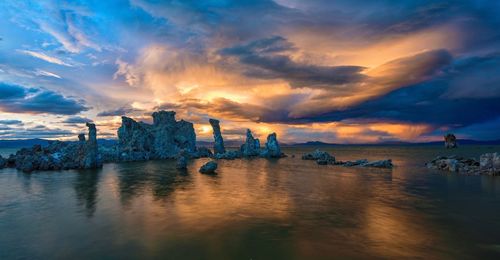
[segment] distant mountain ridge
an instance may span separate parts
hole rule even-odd
[[[444,141],[422,142],[417,143],[396,141],[367,144],[351,144],[329,143],[318,141],[308,141],[310,142],[298,143],[279,143],[285,147],[318,146],[344,146],[348,145],[369,146],[389,145],[396,146],[400,145],[403,146],[432,145],[444,145]],[[29,139],[7,140],[0,140],[0,148],[16,148],[31,147],[38,144],[43,146],[47,145],[50,140],[42,139]],[[500,145],[500,140],[479,141],[477,140],[463,139],[457,141],[459,146],[462,145]],[[98,144],[108,146],[118,143],[116,139],[98,139]],[[225,147],[239,147],[244,141],[234,141],[230,140],[225,142]],[[197,141],[197,146],[208,147],[213,146],[213,142],[207,141]]]

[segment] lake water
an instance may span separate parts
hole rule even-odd
[[[174,161],[156,161],[133,163],[107,164],[100,170],[47,172],[24,174],[13,169],[0,170],[0,259],[55,259],[104,259],[157,258],[180,259],[291,259],[354,258],[397,258],[412,257],[432,259],[500,258],[500,177],[450,175],[425,169],[424,163],[440,154],[458,154],[477,158],[482,153],[500,151],[498,146],[465,146],[455,150],[446,150],[441,147],[367,147],[343,146],[324,149],[331,152],[340,160],[392,158],[396,166],[393,170],[350,168],[338,166],[320,166],[311,161],[301,161],[300,155],[314,148],[284,149],[287,154],[297,156],[276,160],[255,159],[249,160],[219,161],[218,176],[199,175],[198,169],[207,159],[191,160],[187,173],[176,171]]]

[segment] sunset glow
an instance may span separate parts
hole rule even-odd
[[[37,138],[53,138],[74,139],[88,121],[96,122],[100,138],[115,138],[122,114],[147,122],[152,112],[161,109],[177,111],[177,118],[193,122],[199,140],[212,140],[207,118],[219,118],[226,139],[241,140],[248,127],[261,139],[271,132],[277,132],[281,140],[288,142],[320,141],[339,143],[373,143],[391,141],[422,141],[441,140],[446,131],[452,131],[460,138],[487,140],[500,138],[497,130],[500,125],[499,20],[495,13],[499,6],[496,1],[421,2],[413,1],[370,1],[364,4],[356,1],[296,1],[292,0],[226,1],[90,1],[62,3],[26,0],[22,1],[1,1],[0,8],[3,17],[0,26],[0,139]]]

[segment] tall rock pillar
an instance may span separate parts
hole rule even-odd
[[[214,148],[214,154],[221,154],[225,153],[225,151],[224,142],[222,137],[220,128],[220,124],[219,120],[213,119],[209,119],[209,123],[210,123],[213,129],[214,141],[215,139]]]

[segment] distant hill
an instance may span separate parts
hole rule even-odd
[[[346,144],[328,143],[317,141],[311,141],[303,143],[295,143],[282,146],[291,146],[295,147],[306,146],[343,146],[347,145],[370,146],[390,145],[395,146],[418,146],[427,145],[431,146],[438,145],[440,146],[444,145],[444,141],[423,142],[419,142],[415,143],[411,142],[393,141],[369,144]],[[500,145],[500,140],[481,141],[475,140],[463,139],[461,140],[457,140],[458,145]]]
[[[43,146],[48,144],[48,140],[42,139],[22,139],[18,140],[0,140],[0,148],[18,148],[31,147],[38,144]]]
[[[17,140],[0,140],[0,149],[3,148],[28,148],[33,146],[34,145],[40,145],[44,146],[48,145],[48,144],[50,140],[42,139],[19,139]],[[113,139],[98,139],[98,144],[105,146],[109,146],[113,145],[117,143],[117,140]]]

